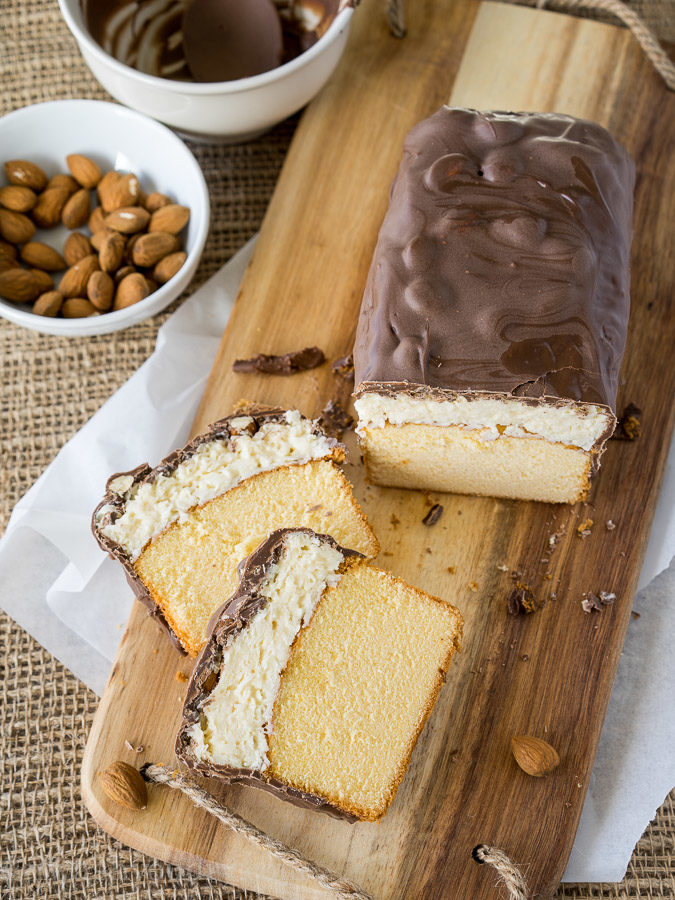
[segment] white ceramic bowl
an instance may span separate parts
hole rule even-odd
[[[208,233],[210,209],[208,190],[199,165],[186,145],[171,131],[155,121],[116,104],[85,100],[64,100],[33,105],[0,117],[0,146],[3,160],[24,159],[40,164],[49,176],[67,170],[65,159],[68,154],[81,153],[94,159],[104,171],[111,168],[136,174],[145,192],[161,191],[191,209],[190,221],[183,235],[187,259],[183,266],[171,280],[140,302],[124,309],[89,318],[75,319],[50,318],[32,314],[29,305],[13,303],[0,298],[0,315],[15,323],[47,334],[73,336],[103,334],[129,327],[164,309],[185,290],[196,271]],[[44,241],[60,251],[69,232],[62,226],[46,230],[38,230],[34,239]],[[0,185],[6,183],[4,169],[0,168]]]
[[[323,36],[311,48],[287,63],[262,74],[229,82],[207,83],[187,83],[143,74],[121,63],[105,52],[93,39],[86,30],[79,0],[58,0],[62,14],[78,43],[83,57],[96,78],[111,95],[122,103],[161,121],[189,136],[231,142],[243,141],[263,132],[302,108],[319,92],[338,63],[347,39],[353,10],[349,8],[342,10]]]

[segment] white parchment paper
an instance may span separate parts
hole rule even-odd
[[[103,690],[133,601],[121,569],[100,551],[90,532],[90,518],[109,473],[130,469],[142,461],[157,462],[171,450],[185,442],[252,249],[253,240],[184,304],[159,331],[155,353],[67,444],[15,508],[0,546],[0,606],[99,696]],[[636,606],[641,618],[631,622],[575,844],[564,881],[620,881],[636,842],[675,781],[675,720],[672,713],[675,695],[675,675],[671,642],[675,627],[675,567],[666,570],[675,552],[675,453],[672,449],[643,569]]]

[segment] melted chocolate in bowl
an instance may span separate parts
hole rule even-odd
[[[85,24],[93,38],[110,56],[143,73],[176,80],[198,82],[214,82],[234,80],[268,71],[293,59],[311,47],[324,33],[338,14],[339,0],[202,0],[81,0]]]

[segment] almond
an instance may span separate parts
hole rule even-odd
[[[60,222],[63,209],[69,197],[69,193],[66,188],[48,188],[39,195],[35,206],[32,211],[31,215],[33,220],[39,227],[48,228],[55,226]]]
[[[89,217],[90,207],[90,195],[88,189],[83,188],[70,196],[63,209],[61,219],[64,225],[69,229],[79,228],[87,223]]]
[[[0,208],[0,236],[10,243],[15,244],[22,244],[30,240],[35,233],[35,226],[28,217],[23,214],[9,210]]]
[[[63,297],[60,292],[53,290],[41,294],[35,302],[33,306],[32,312],[38,315],[50,317],[55,317],[61,308],[63,301]]]
[[[149,294],[153,293],[159,288],[159,284],[155,280],[154,278],[146,274],[144,276],[146,280],[147,285]]]
[[[90,240],[91,246],[96,252],[100,252],[103,245],[106,240],[110,235],[117,234],[124,240],[124,237],[117,232],[105,227],[93,233]]]
[[[87,286],[87,295],[91,303],[100,311],[106,311],[112,306],[114,291],[114,283],[111,277],[107,272],[101,271],[94,271],[90,277]]]
[[[15,185],[6,185],[0,189],[0,205],[6,208],[17,212],[24,213],[29,212],[34,206],[37,200],[37,197],[34,191],[28,187]]]
[[[168,196],[158,192],[152,192],[145,200],[144,206],[147,210],[152,213],[159,209],[172,203],[171,199]]]
[[[80,185],[70,174],[60,173],[52,177],[47,184],[47,188],[63,188],[67,190],[70,196],[80,189]]]
[[[185,251],[180,251],[171,253],[158,262],[154,268],[153,275],[159,284],[165,284],[177,273],[186,261],[187,255]]]
[[[145,809],[148,801],[148,795],[146,783],[138,770],[129,764],[121,761],[116,761],[99,774],[101,786],[108,797],[117,803],[135,810]]]
[[[141,207],[135,206],[127,206],[118,209],[105,216],[104,222],[107,227],[125,234],[134,234],[145,229],[150,221],[150,213]]]
[[[139,273],[135,273],[125,276],[119,283],[115,296],[113,309],[118,310],[133,305],[148,296],[150,292],[145,277]]]
[[[130,265],[126,265],[117,270],[114,275],[115,284],[119,284],[127,275],[131,274],[135,274],[137,271],[134,266]]]
[[[65,298],[84,297],[89,279],[93,272],[97,270],[99,266],[97,255],[92,254],[83,258],[65,272],[60,282],[59,289]]]
[[[46,271],[35,268],[28,269],[33,276],[37,285],[40,294],[54,289],[54,280]]]
[[[151,232],[167,232],[171,234],[177,234],[184,228],[188,221],[190,216],[190,208],[174,203],[164,206],[153,212],[148,229]]]
[[[74,297],[65,299],[61,308],[61,313],[64,318],[81,318],[88,317],[99,314],[95,307],[92,305],[88,299],[81,297]]]
[[[0,259],[16,260],[18,254],[16,247],[12,244],[0,239]]]
[[[88,225],[93,235],[102,230],[106,229],[104,221],[104,215],[101,207],[95,207],[90,217],[89,218]]]
[[[16,260],[11,259],[0,255],[0,272],[10,269],[16,268],[17,266]]]
[[[99,250],[99,261],[102,270],[109,273],[115,272],[121,265],[124,255],[126,242],[123,236],[117,232],[111,232],[107,233],[99,232],[99,234],[105,234]]]
[[[92,245],[85,235],[80,232],[75,232],[69,235],[64,245],[63,253],[67,266],[73,266],[84,257],[93,254]]]
[[[132,260],[135,265],[143,267],[152,267],[167,255],[176,251],[180,246],[180,241],[175,235],[165,232],[159,231],[140,235],[134,243],[132,251]]]
[[[511,747],[514,758],[521,769],[528,774],[535,777],[542,777],[549,774],[557,768],[560,763],[560,759],[556,750],[547,742],[535,737],[521,735],[513,737],[511,741]]]
[[[4,164],[5,173],[9,182],[14,185],[18,185],[28,187],[35,191],[41,191],[47,183],[47,177],[44,171],[37,164],[23,160],[11,160]]]
[[[28,302],[33,300],[40,294],[40,289],[34,276],[30,271],[18,267],[0,272],[0,296],[8,301],[17,302]]]
[[[35,241],[26,243],[21,250],[21,259],[30,266],[47,271],[60,271],[66,268],[66,263],[63,257],[52,247],[44,243]]]
[[[71,154],[66,157],[67,165],[74,179],[84,188],[91,189],[97,186],[102,176],[99,166],[90,158],[80,154]]]
[[[119,208],[139,205],[141,191],[138,179],[134,174],[124,174],[112,171],[104,176],[97,189],[100,202],[104,212],[109,213]]]

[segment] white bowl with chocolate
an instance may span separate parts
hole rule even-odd
[[[59,0],[60,9],[92,73],[115,99],[188,135],[207,140],[234,142],[247,140],[265,131],[302,108],[321,90],[336,66],[345,47],[351,20],[352,0],[200,0]]]
[[[201,169],[189,149],[173,132],[155,121],[116,104],[82,99],[35,104],[0,118],[0,315],[16,324],[48,334],[74,336],[104,334],[137,324],[165,308],[185,290],[195,274],[208,233],[210,212],[208,192]]]

